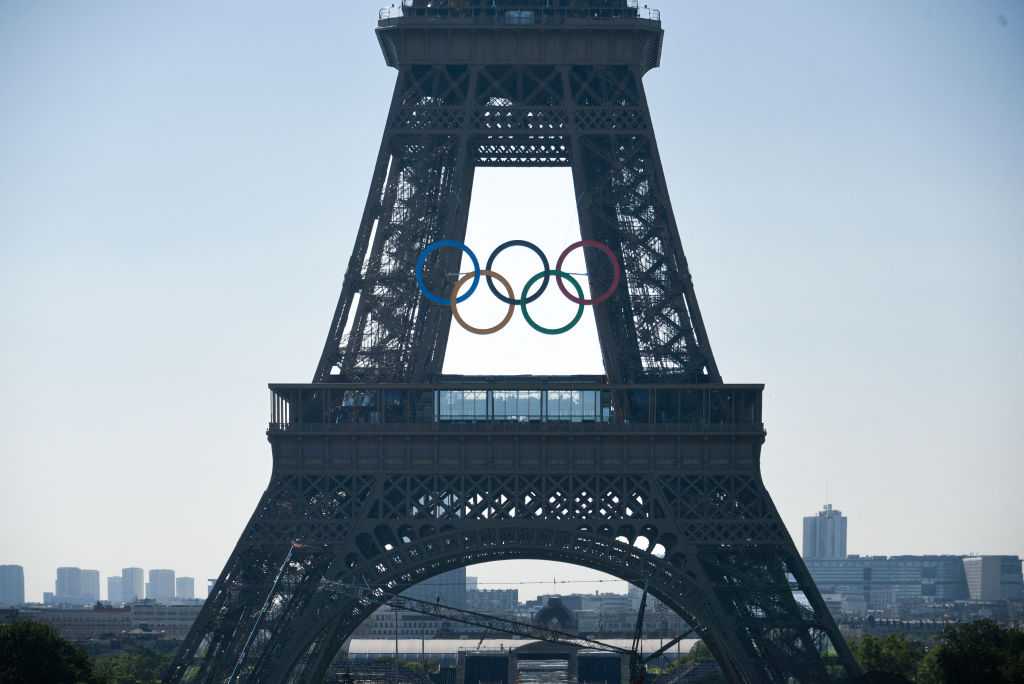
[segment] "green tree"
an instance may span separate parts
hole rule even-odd
[[[702,640],[698,640],[688,652],[686,658],[691,662],[703,662],[716,660],[714,656],[709,648]]]
[[[170,654],[163,654],[145,649],[139,649],[132,652],[114,655],[100,656],[95,659],[95,671],[98,677],[106,684],[159,684],[163,671],[170,663],[171,658]]]
[[[684,666],[694,662],[702,662],[715,660],[714,656],[710,650],[702,640],[697,640],[686,654],[670,662],[663,670],[664,673],[670,673]]]
[[[940,643],[923,665],[921,675],[929,677],[928,684],[936,681],[940,684],[973,684],[977,682],[988,684],[1024,684],[1024,631],[1004,628],[989,619],[948,627],[943,633]]]
[[[910,679],[914,678],[925,651],[922,643],[909,639],[906,635],[895,634],[883,637],[866,635],[850,643],[851,650],[865,672],[888,673]]]
[[[919,665],[916,678],[914,681],[918,684],[944,684],[944,678],[938,660],[939,648],[932,648],[926,654]]]
[[[26,621],[21,621],[8,625],[0,625],[0,682],[44,684],[101,684],[93,672],[92,663],[84,651],[58,635],[53,628],[45,624]]]

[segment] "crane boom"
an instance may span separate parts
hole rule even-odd
[[[484,614],[435,603],[426,602],[401,596],[396,596],[385,603],[394,608],[478,626],[489,630],[502,632],[514,636],[574,646],[580,648],[587,648],[628,654],[629,650],[597,640],[542,626]]]
[[[627,649],[595,639],[539,625],[527,623],[438,603],[385,592],[374,592],[362,587],[323,580],[323,584],[346,589],[350,592],[372,593],[376,599],[393,608],[417,613],[455,622],[477,626],[487,630],[504,633],[514,636],[583,648],[614,652],[627,655],[632,652]]]

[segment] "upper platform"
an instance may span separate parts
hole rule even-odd
[[[416,64],[499,64],[544,65],[556,64],[633,65],[645,72],[659,65],[663,35],[659,11],[638,4],[638,0],[402,0],[401,5],[381,9],[376,33],[387,64],[394,67]]]
[[[764,437],[761,409],[762,385],[744,384],[607,384],[602,376],[444,376],[431,383],[349,383],[271,384],[271,434],[293,433],[440,432],[534,433],[538,432],[731,434]]]

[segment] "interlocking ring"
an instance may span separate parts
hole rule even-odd
[[[593,240],[582,240],[568,246],[562,253],[556,263],[555,271],[561,271],[564,262],[569,253],[579,247],[593,247],[603,252],[609,259],[613,268],[613,275],[612,282],[608,289],[600,295],[588,300],[582,298],[582,291],[578,298],[573,297],[565,288],[560,276],[556,276],[556,281],[563,294],[571,301],[578,304],[589,305],[596,305],[604,302],[616,291],[621,279],[621,268],[618,260],[610,248],[603,243]]]
[[[556,278],[565,277],[577,290],[580,300],[583,296],[583,290],[577,280],[571,275],[563,271],[555,269],[556,270],[546,270],[533,276],[526,284],[523,289],[520,307],[527,323],[536,331],[549,335],[558,335],[570,331],[580,320],[584,310],[584,305],[578,301],[578,310],[574,318],[567,324],[560,328],[546,328],[536,323],[530,316],[526,307],[528,302],[527,295],[530,287],[540,278],[555,274]]]
[[[460,249],[469,255],[474,267],[473,278],[473,283],[469,289],[457,302],[461,303],[473,294],[479,282],[480,274],[480,267],[477,257],[469,247],[461,242],[447,239],[435,242],[427,246],[420,254],[417,260],[415,275],[419,288],[429,301],[443,305],[448,305],[447,300],[429,291],[423,277],[423,273],[427,256],[436,250],[445,247]]]
[[[585,305],[601,304],[613,295],[621,280],[621,266],[616,256],[608,246],[595,240],[582,240],[568,246],[561,254],[554,269],[550,269],[546,255],[533,243],[523,240],[511,240],[501,244],[489,256],[486,269],[481,270],[478,259],[471,249],[462,242],[447,239],[437,241],[424,248],[417,259],[415,277],[422,294],[431,302],[449,306],[456,321],[465,329],[475,334],[486,335],[498,332],[510,322],[516,306],[520,306],[527,323],[535,330],[544,334],[557,335],[569,331],[580,321]],[[589,300],[583,297],[583,288],[573,275],[562,270],[562,266],[569,253],[580,247],[592,247],[600,250],[608,257],[614,270],[611,284],[606,291]],[[434,251],[445,247],[458,249],[469,255],[473,265],[473,272],[460,276],[447,300],[429,290],[424,280],[424,271],[427,257]],[[513,288],[505,278],[492,269],[494,261],[500,252],[512,246],[523,246],[538,254],[545,269],[529,279],[524,287],[520,298],[515,298]],[[537,300],[545,290],[553,274],[563,295],[580,307],[570,323],[558,328],[547,328],[536,323],[529,315],[526,305]],[[478,328],[467,323],[458,312],[457,304],[462,303],[475,292],[481,276],[485,276],[491,292],[509,307],[503,319],[496,325],[490,328]],[[577,296],[570,295],[563,282],[563,278],[569,281],[577,292]],[[507,296],[501,294],[493,284],[493,279],[497,279],[507,292]],[[530,288],[543,277],[543,282],[538,291],[530,295]],[[461,297],[458,293],[470,278],[474,282]]]
[[[550,269],[549,263],[543,251],[533,243],[525,240],[510,240],[498,246],[489,257],[486,266],[487,271],[492,269],[494,261],[499,253],[507,248],[515,246],[523,246],[528,248],[538,255],[542,263],[545,273]],[[492,281],[491,276],[487,276],[488,287],[495,296],[506,304],[520,305],[523,300],[518,300],[513,297],[507,298],[498,292]],[[538,291],[527,299],[525,303],[532,303],[542,295],[549,283],[550,275],[545,275],[544,280]]]
[[[514,293],[510,283],[501,275],[488,269],[464,275],[454,285],[449,303],[453,316],[460,326],[472,333],[479,335],[486,335],[496,333],[505,327],[510,321],[515,312]],[[504,287],[508,294],[508,299],[503,298],[508,304],[508,309],[503,319],[496,325],[490,328],[477,328],[466,323],[459,313],[457,307],[459,290],[471,277],[479,278],[480,274],[487,276],[489,285],[492,278],[497,279]]]

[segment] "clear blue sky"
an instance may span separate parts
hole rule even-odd
[[[169,567],[202,580],[217,575],[269,477],[266,381],[308,381],[319,355],[361,213],[395,72],[385,68],[372,32],[378,3],[30,2],[0,2],[0,416],[0,562],[25,565],[30,599],[53,589],[54,567],[68,563],[116,574],[122,566]],[[851,553],[1024,552],[1022,349],[1024,197],[1024,5],[1019,0],[730,3],[664,1],[664,63],[646,81],[673,202],[720,368],[728,381],[766,383],[764,478],[791,531],[828,498],[849,516]],[[479,172],[468,240],[482,251],[502,237],[541,235],[554,253],[577,229],[567,171]],[[592,325],[550,346],[520,326],[491,341],[458,336],[448,370],[594,370],[598,359]],[[482,569],[485,579],[551,577],[542,564]]]

